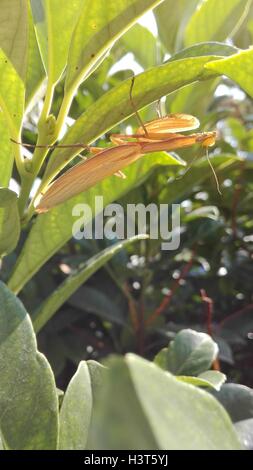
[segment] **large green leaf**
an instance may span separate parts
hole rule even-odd
[[[1,0],[0,17],[0,47],[3,51],[5,55],[11,62],[16,71],[23,80],[25,80],[27,63],[28,28],[28,21],[27,0]]]
[[[163,0],[116,0],[106,0],[86,0],[81,14],[75,29],[72,39],[66,74],[65,89],[67,93],[71,90],[75,90],[77,87],[94,69],[98,65],[105,54],[118,38],[124,34],[138,19],[143,13],[159,4]]]
[[[221,64],[219,61],[215,61],[205,66],[209,69],[228,76],[228,77],[234,81],[253,98],[253,83],[251,78],[253,73],[253,49],[247,49],[249,50],[242,51],[237,54],[227,58],[221,60]]]
[[[93,405],[93,395],[100,386],[105,369],[104,367],[94,361],[81,361],[77,370],[77,371],[71,380],[65,393],[60,413],[60,424],[59,447],[60,450],[84,450],[86,447],[91,421]]]
[[[1,147],[0,152],[0,184],[3,186],[8,186],[12,171],[15,150],[10,142],[10,138],[19,139],[19,133],[23,116],[24,102],[25,92],[24,83],[28,77],[28,55],[30,31],[28,10],[29,6],[27,0],[2,0],[0,11],[0,49],[0,106],[1,108],[0,123]]]
[[[158,67],[153,68],[137,76],[134,83],[133,98],[137,108],[141,108],[170,93],[188,84],[213,77],[213,74],[208,73],[204,66],[208,61],[212,60],[212,55],[203,57],[189,58],[167,63]],[[129,93],[132,80],[128,79],[105,94],[87,109],[87,111],[80,116],[69,130],[61,142],[61,144],[66,144],[81,143],[87,144],[92,142],[109,130],[118,123],[135,113],[129,97]],[[54,175],[58,171],[64,167],[70,159],[74,157],[80,150],[76,148],[65,149],[57,148],[53,152],[50,159],[46,174]]]
[[[0,257],[9,253],[16,247],[19,238],[20,232],[20,222],[18,209],[17,196],[14,192],[6,188],[0,188]]]
[[[10,292],[4,284],[0,282],[0,362],[1,376],[0,399],[0,429],[5,448],[15,450],[33,449],[31,450],[56,449],[58,428],[58,403],[54,378],[50,367],[45,357],[37,351],[36,339],[32,327],[30,318],[20,301]]]
[[[63,4],[62,0],[31,0],[31,4],[35,27],[39,45],[45,68],[48,74],[50,82],[53,84],[59,80],[66,65],[68,56],[70,41],[81,7],[85,4],[84,0],[72,0]]]
[[[130,354],[125,357],[113,357],[108,363],[109,369],[95,403],[92,430],[88,447],[97,450],[101,449],[106,450],[119,449],[132,450],[145,449],[156,450],[160,449],[173,450],[218,450],[225,449],[235,450],[241,448],[240,444],[229,418],[225,411],[209,393],[179,381],[169,373],[162,370],[153,364],[135,355]]]
[[[2,50],[0,50],[0,106],[6,123],[13,138],[18,136],[23,116],[24,102],[24,84],[11,62]]]
[[[0,11],[0,47],[6,56],[11,62],[19,76],[26,84],[26,101],[28,102],[41,82],[44,76],[44,72],[36,39],[29,0],[2,0]]]
[[[180,49],[183,43],[183,39],[184,35],[185,27],[189,18],[194,11],[198,4],[199,0],[165,0],[155,11],[155,15],[157,23],[159,35],[163,43],[171,54]]]
[[[68,277],[45,301],[39,308],[33,317],[33,322],[36,333],[38,332],[71,295],[94,273],[105,264],[119,251],[125,246],[138,240],[145,238],[145,236],[138,236],[125,241],[117,243],[111,247],[107,248],[91,258],[87,262],[80,266],[76,272]]]
[[[207,0],[201,2],[198,8],[190,19],[185,31],[185,44],[189,45],[209,40],[222,41],[226,39],[229,36],[233,35],[236,30],[247,14],[252,0]]]
[[[16,265],[15,271],[10,281],[10,288],[16,292],[20,291],[25,284],[54,253],[72,237],[72,226],[75,220],[72,215],[72,210],[75,205],[79,203],[88,204],[92,211],[92,218],[102,209],[95,206],[95,196],[104,196],[104,206],[125,194],[133,187],[143,182],[157,165],[163,165],[176,164],[176,160],[168,155],[164,154],[152,154],[141,159],[125,170],[127,178],[124,180],[115,176],[108,178],[85,193],[74,198],[62,205],[57,207],[51,211],[38,217],[30,233]],[[87,224],[91,219],[87,218]]]
[[[13,149],[10,139],[10,134],[9,129],[6,125],[5,117],[4,117],[3,113],[0,113],[0,133],[1,137],[0,156],[0,187],[8,187],[10,178],[11,177],[14,158]]]
[[[164,350],[156,356],[155,361],[157,364],[176,375],[198,375],[208,370],[216,357],[218,352],[218,348],[215,342],[206,334],[197,332],[189,329],[180,331],[171,342],[167,350]],[[159,356],[162,353],[162,363]]]

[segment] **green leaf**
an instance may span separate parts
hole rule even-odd
[[[63,7],[62,0],[31,0],[31,4],[35,27],[41,54],[45,68],[48,74],[50,82],[54,84],[58,82],[66,65],[67,61],[70,44],[70,40],[81,9],[83,5],[83,0],[73,0],[70,2],[65,2]]]
[[[149,30],[139,24],[137,24],[129,30],[122,38],[119,42],[119,47],[122,47],[125,53],[129,52],[133,53],[135,58],[141,66],[145,69],[150,68],[156,65],[158,60],[158,51],[157,40]]]
[[[189,18],[192,14],[196,8],[199,0],[177,0],[175,3],[175,0],[165,0],[155,11],[155,15],[157,23],[159,36],[166,47],[171,54],[176,51],[180,49],[182,46],[185,28]]]
[[[24,84],[22,80],[18,74],[10,61],[1,49],[0,51],[0,105],[5,121],[5,125],[7,124],[12,137],[12,138],[16,138],[19,134],[19,129],[20,129],[23,117],[24,103],[24,96],[25,92],[24,88]]]
[[[231,418],[233,422],[241,421],[246,419],[253,418],[253,390],[250,388],[243,385],[230,383],[222,386],[221,390],[218,392],[213,392],[214,396],[217,398],[227,411]]]
[[[25,81],[27,62],[27,52],[28,30],[28,21],[27,0],[1,0],[0,17],[0,22],[1,26],[0,33],[0,47],[3,51],[5,56],[11,61],[12,65],[21,78]],[[10,83],[8,82],[8,87]]]
[[[6,126],[6,122],[3,113],[0,113],[0,133],[1,137],[0,156],[0,187],[8,187],[12,172],[14,157],[12,145],[10,139],[10,133],[8,127]]]
[[[60,450],[84,450],[86,447],[91,421],[93,405],[93,398],[94,390],[98,388],[100,385],[105,369],[102,365],[93,361],[81,361],[75,374],[69,384],[65,394],[60,412],[60,424],[59,447]]]
[[[251,36],[251,41],[253,37],[253,20],[250,20],[248,24],[248,29]]]
[[[58,413],[58,403],[53,374],[45,357],[37,351],[36,339],[34,334],[29,316],[21,303],[7,288],[4,284],[0,282],[0,346],[1,368],[0,409],[0,429],[5,448],[15,450],[23,450],[28,449],[33,450],[56,449],[57,443]]]
[[[127,246],[135,241],[148,238],[144,236],[137,236],[125,241],[118,243],[111,247],[105,249],[88,260],[87,262],[80,266],[78,270],[67,278],[41,305],[33,317],[33,322],[36,333],[41,329],[54,314],[75,291],[90,277],[124,247]]]
[[[220,390],[222,385],[225,383],[226,379],[226,375],[222,373],[219,371],[211,370],[209,370],[202,373],[198,376],[198,379],[204,380],[210,384],[212,388],[216,389],[218,391]]]
[[[42,62],[40,53],[35,32],[31,10],[30,2],[28,2],[28,49],[27,53],[28,55],[27,59],[26,82],[26,105],[28,105],[45,77],[45,70]]]
[[[108,296],[107,292],[102,292],[100,287],[96,288],[88,286],[84,286],[80,289],[69,299],[68,304],[76,308],[85,312],[85,313],[89,312],[98,316],[103,320],[107,321],[121,325],[125,325],[127,322],[124,313],[121,308],[117,304],[114,299]]]
[[[204,333],[199,333],[189,329],[187,330],[182,330],[176,335],[174,340],[170,344],[167,350],[166,365],[166,369],[172,373],[178,375],[198,375],[209,369],[212,363],[218,355],[218,345],[212,340],[210,336]]]
[[[128,117],[134,114],[134,111],[129,96],[132,79],[128,79],[105,94],[93,104],[80,116],[69,130],[61,142],[63,144],[83,143],[87,144],[92,142],[104,134],[114,126]],[[156,67],[136,76],[134,85],[133,96],[134,101],[137,108],[141,108],[170,93],[188,84],[198,80],[202,80],[213,77],[213,74],[206,73],[204,66],[209,60],[212,60],[212,56],[189,58],[172,62]],[[53,152],[49,161],[46,173],[46,177],[53,175],[62,169],[80,150],[75,148],[66,149],[56,148]]]
[[[185,44],[189,45],[200,42],[209,41],[209,40],[222,41],[229,37],[233,36],[239,26],[246,16],[248,12],[251,0],[246,1],[244,0],[206,0],[200,4],[190,19],[186,28],[185,35]]]
[[[198,57],[209,56],[213,55],[222,57],[225,56],[230,56],[237,53],[239,50],[235,47],[225,43],[214,41],[207,41],[209,42],[204,42],[187,47],[174,54],[167,62],[170,62],[187,58],[193,58]]]
[[[29,102],[34,93],[40,84],[45,75],[36,39],[29,0],[1,0],[0,21],[1,26],[0,33],[0,47],[15,69],[19,76],[26,84],[26,101]]]
[[[251,419],[240,421],[235,424],[235,428],[241,443],[248,450],[253,450],[253,420],[251,417]]]
[[[206,64],[206,68],[227,76],[234,81],[253,98],[253,83],[251,79],[253,72],[253,49],[248,49],[232,56],[221,60],[222,61],[216,61]]]
[[[199,377],[183,376],[176,376],[177,379],[183,382],[197,386],[201,387],[212,388],[219,391],[221,387],[224,383],[226,380],[226,376],[222,373],[218,371],[207,371],[197,376]]]
[[[172,113],[180,112],[192,113],[200,118],[202,114],[205,114],[211,99],[213,93],[217,85],[219,78],[208,81],[208,83],[204,82],[192,83],[170,95],[166,102],[170,112]],[[178,60],[189,57],[205,56],[206,55],[229,56],[238,52],[238,49],[230,45],[217,42],[204,42],[184,49],[172,56],[169,60],[170,61]]]
[[[75,90],[82,81],[87,78],[100,62],[115,41],[121,37],[145,12],[159,4],[162,0],[116,0],[106,0],[86,0],[72,38],[66,74],[65,89],[66,93]]]
[[[15,270],[9,284],[11,290],[19,292],[26,283],[52,255],[72,237],[72,225],[74,221],[72,214],[73,207],[77,204],[88,204],[92,211],[92,219],[101,209],[95,205],[95,196],[104,195],[104,206],[121,197],[129,191],[135,186],[141,184],[148,176],[153,169],[158,165],[164,165],[175,164],[176,160],[168,155],[162,153],[158,154],[151,154],[138,161],[125,170],[127,178],[123,180],[114,176],[108,178],[85,193],[74,198],[62,205],[57,207],[51,211],[38,217],[27,239],[18,261],[17,261]],[[91,220],[87,218],[87,224]]]
[[[17,200],[18,201],[16,193],[6,188],[0,188],[0,256],[6,255],[15,249],[16,246],[19,239],[20,231],[20,223]]]
[[[88,447],[97,450],[115,450],[119,449],[132,450],[145,449],[154,450],[194,450],[241,449],[238,438],[228,417],[224,410],[211,395],[197,388],[178,381],[175,377],[143,359],[132,354],[128,354],[125,358],[119,357],[114,357],[107,361],[109,369],[95,403],[92,429]]]

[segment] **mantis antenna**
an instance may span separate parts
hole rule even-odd
[[[47,144],[41,145],[31,144],[20,142],[17,141],[11,138],[10,137],[10,141],[16,144],[21,145],[24,147],[31,148],[46,148],[50,149],[61,148],[80,148],[84,149],[89,150],[89,146],[81,143],[73,144],[51,144],[45,145]]]
[[[218,193],[221,195],[222,195],[221,188],[220,190],[220,185],[217,175],[210,159],[208,151],[208,147],[206,147],[206,156],[210,167],[213,173],[215,180],[217,188]]]
[[[206,147],[206,157],[209,165],[211,169],[215,179],[217,190],[220,195],[222,195],[221,189],[220,188],[220,184],[217,175],[210,159],[208,151],[208,147]],[[198,157],[196,154],[195,156],[190,163],[188,167],[184,172],[183,174],[176,178],[176,180],[179,180],[183,178],[188,172],[192,167],[195,161],[196,161]]]
[[[135,105],[132,94],[133,89],[135,80],[135,76],[133,76],[131,82],[129,94],[131,104],[133,109],[140,124],[144,131],[146,137],[148,138],[148,133],[145,126]]]

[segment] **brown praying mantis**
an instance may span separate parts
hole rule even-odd
[[[130,135],[122,134],[111,134],[110,139],[115,146],[104,149],[81,144],[67,145],[58,145],[46,146],[49,148],[61,147],[63,148],[76,146],[85,148],[91,153],[91,157],[72,167],[54,181],[44,190],[39,194],[35,201],[35,210],[39,213],[45,212],[88,189],[105,178],[114,174],[118,176],[125,177],[121,170],[141,158],[147,154],[162,151],[170,151],[198,144],[207,149],[215,144],[216,136],[216,131],[211,132],[195,133],[188,135],[181,134],[181,132],[194,130],[198,128],[200,124],[196,117],[186,114],[171,114],[148,122],[144,124],[133,102],[132,93],[134,82],[134,77],[131,82],[130,93],[130,99],[136,115],[139,121],[140,125],[135,134]],[[219,183],[214,169],[210,161],[207,152],[207,157],[215,178],[219,193]],[[37,147],[32,145],[27,146]]]

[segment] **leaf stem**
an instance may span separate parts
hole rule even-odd
[[[13,151],[16,165],[19,175],[21,176],[21,178],[25,171],[24,166],[24,159],[22,154],[22,150],[20,146],[15,144],[13,144]],[[18,138],[19,140],[19,135]]]
[[[19,210],[21,218],[23,219],[24,212],[34,181],[38,174],[49,149],[45,148],[35,149],[32,161],[27,162],[27,166],[29,163],[30,170],[26,171],[22,178],[21,190],[19,198]]]
[[[35,148],[35,150],[31,161],[23,161],[21,166],[20,161],[16,156],[17,165],[20,167],[21,181],[21,190],[19,198],[19,210],[21,218],[23,217],[25,209],[34,181],[38,174],[50,148],[44,147],[42,148]],[[39,135],[37,143],[40,145],[45,145],[56,141],[54,130],[50,129],[50,123],[48,120],[54,93],[55,85],[49,79],[48,83],[43,108],[39,119],[38,126]],[[16,152],[20,152],[20,146],[15,144]]]
[[[55,84],[54,84],[50,81],[48,81],[43,107],[40,117],[38,127],[39,127],[45,123],[50,113],[55,88]]]
[[[55,132],[58,137],[60,133],[68,115],[74,96],[76,89],[71,88],[68,92],[65,92],[56,122]]]
[[[67,92],[64,96],[58,116],[55,124],[54,135],[54,139],[50,143],[54,144],[58,138],[70,109],[75,92],[74,87]],[[27,223],[33,215],[35,210],[34,205],[36,199],[43,189],[45,189],[52,180],[54,176],[51,175],[47,178],[43,178],[42,182],[37,191],[31,202],[23,219],[23,223]],[[49,149],[40,149],[36,148],[34,155],[34,164],[37,165],[37,159],[43,163],[45,157]],[[38,140],[38,145],[46,143],[39,142]],[[41,154],[44,157],[36,157]]]

